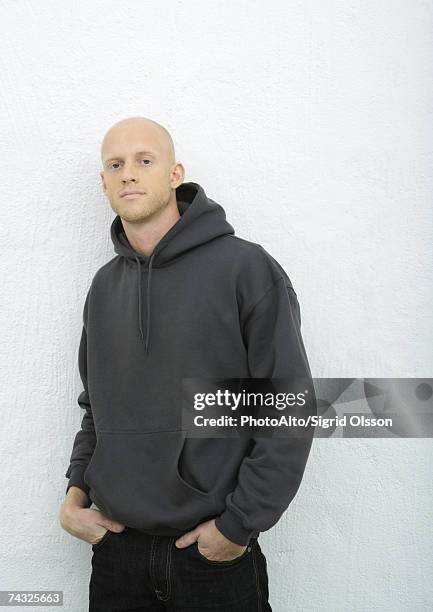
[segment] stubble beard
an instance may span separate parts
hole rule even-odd
[[[169,193],[166,197],[167,199],[157,195],[151,196],[145,194],[139,202],[129,201],[122,206],[114,206],[114,210],[121,218],[130,223],[139,223],[147,220],[168,205],[169,199]]]

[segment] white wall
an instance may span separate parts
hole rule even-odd
[[[432,376],[432,111],[433,3],[420,0],[315,1],[237,1],[35,2],[12,0],[1,3],[0,93],[2,222],[0,226],[1,298],[1,459],[0,589],[64,589],[65,611],[87,610],[91,546],[64,533],[58,521],[72,441],[83,417],[76,400],[81,388],[76,362],[84,297],[94,272],[114,255],[108,229],[114,215],[99,186],[99,143],[106,129],[120,118],[138,114],[157,119],[171,131],[188,179],[201,183],[210,197],[222,203],[239,236],[261,243],[286,268],[300,299],[304,337],[314,376]],[[432,440],[331,440],[316,441],[300,492],[277,526],[259,537],[268,562],[273,612],[430,611],[432,598]]]

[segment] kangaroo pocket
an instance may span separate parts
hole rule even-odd
[[[170,534],[191,529],[198,523],[216,516],[214,496],[211,492],[202,491],[186,481],[180,475],[178,463],[185,440],[185,432],[180,430],[154,432],[122,432],[99,430],[97,436],[97,442],[90,462],[84,474],[84,479],[90,488],[89,496],[106,516],[138,529]]]

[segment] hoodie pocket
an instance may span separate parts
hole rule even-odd
[[[179,472],[179,461],[185,441],[185,432],[180,430],[143,432],[124,432],[101,430],[97,434],[97,442],[90,462],[84,474],[84,479],[90,488],[89,496],[107,516],[134,528],[151,531],[172,532],[189,530],[200,522],[216,516],[216,504],[212,493],[200,490],[182,478]]]

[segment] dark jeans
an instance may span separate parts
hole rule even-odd
[[[100,542],[92,546],[92,572],[89,585],[89,612],[120,612],[163,611],[204,612],[208,610],[226,612],[272,612],[268,599],[267,563],[257,539],[251,539],[250,544],[242,555],[231,561],[214,561],[206,559],[198,550],[196,543],[182,549],[176,547],[173,542],[181,536],[156,536],[148,535],[127,526],[122,533],[108,531]]]

